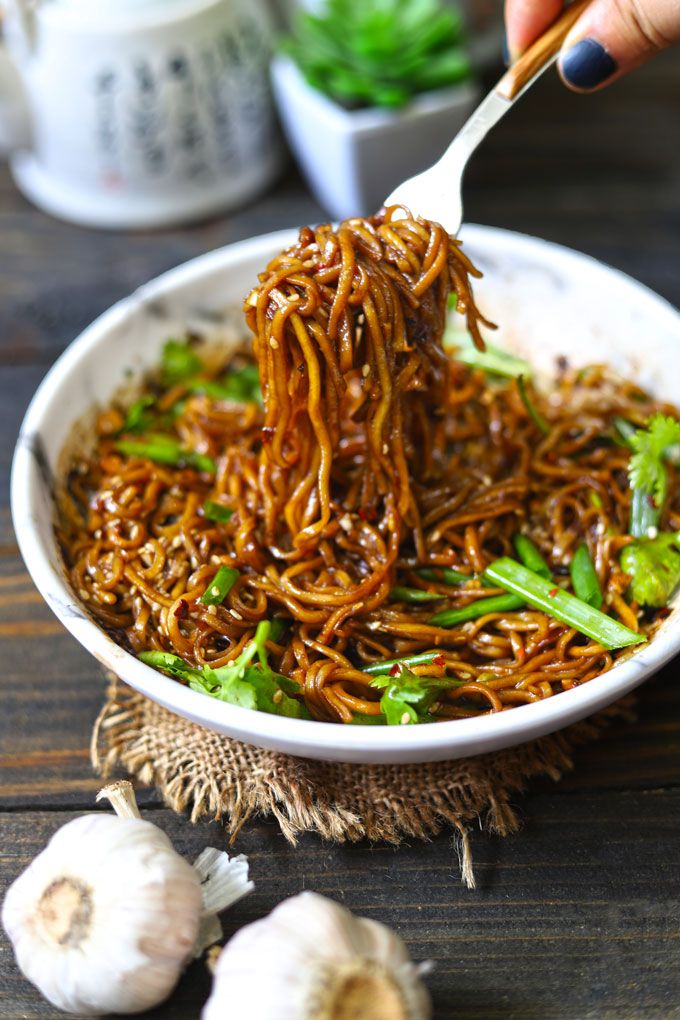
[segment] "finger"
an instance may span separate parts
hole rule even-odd
[[[509,57],[512,62],[540,35],[549,27],[561,11],[563,6],[562,0],[505,0],[505,17],[507,44]]]
[[[680,40],[680,3],[676,0],[593,0],[564,41],[559,61],[560,74],[567,85],[577,91],[591,91],[607,84],[650,59],[654,54]]]

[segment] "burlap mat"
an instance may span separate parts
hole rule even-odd
[[[596,739],[612,720],[633,718],[631,696],[595,716],[558,733],[509,749],[472,758],[427,764],[366,766],[305,760],[239,743],[186,721],[117,682],[112,682],[92,737],[92,763],[104,776],[120,765],[145,785],[156,785],[168,807],[189,814],[193,822],[205,817],[223,822],[232,840],[250,817],[273,815],[286,838],[294,844],[299,833],[312,832],[335,842],[367,840],[397,844],[406,838],[429,839],[448,825],[458,834],[462,879],[468,886],[474,887],[468,825],[475,820],[488,832],[504,836],[517,830],[520,819],[511,799],[533,779],[544,776],[556,781],[573,766],[572,752],[579,744]]]

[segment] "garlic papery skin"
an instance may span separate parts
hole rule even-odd
[[[281,903],[269,916],[242,929],[226,945],[215,964],[213,989],[202,1013],[202,1020],[356,1020],[428,1020],[431,1016],[431,999],[420,977],[422,969],[413,963],[403,942],[389,927],[369,919],[359,918],[335,902],[312,892],[304,892]]]
[[[18,965],[26,977],[58,1008],[79,1015],[141,1012],[164,1001],[176,985],[182,971],[197,949],[197,939],[206,925],[211,935],[216,935],[214,914],[251,888],[241,862],[230,862],[226,854],[214,850],[209,871],[195,869],[175,851],[169,839],[157,826],[138,817],[130,784],[115,784],[104,793],[124,817],[104,813],[80,817],[64,825],[6,893],[1,920],[12,943]],[[208,910],[201,880],[216,893]],[[229,881],[229,866],[234,864],[237,874]]]

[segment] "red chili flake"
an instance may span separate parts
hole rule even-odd
[[[173,615],[177,618],[181,620],[187,618],[189,614],[189,607],[187,601],[183,599],[181,599],[176,608]]]
[[[270,443],[275,435],[275,429],[272,427],[263,427],[261,431],[262,431],[262,439],[263,443]]]
[[[555,597],[558,593],[560,589],[558,588],[554,588],[550,590],[548,594],[551,598]]]
[[[395,663],[391,668],[388,674],[393,677],[397,677],[401,672],[399,664]]]
[[[377,520],[378,514],[375,508],[371,507],[359,507],[357,513],[361,520],[368,522],[373,522]]]
[[[446,663],[446,659],[442,654],[438,654],[433,658],[432,663],[438,666],[444,666]]]
[[[672,611],[670,607],[663,607],[657,610],[657,617],[660,619],[665,619],[670,615]]]

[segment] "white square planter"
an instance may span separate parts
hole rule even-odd
[[[396,111],[376,108],[348,111],[308,85],[295,64],[288,57],[276,56],[271,69],[273,87],[284,132],[310,187],[318,200],[332,217],[338,219],[374,213],[398,183],[428,167],[438,159],[463,124],[478,101],[479,89],[475,82],[466,82],[450,88],[428,92],[414,98],[408,106]]]

